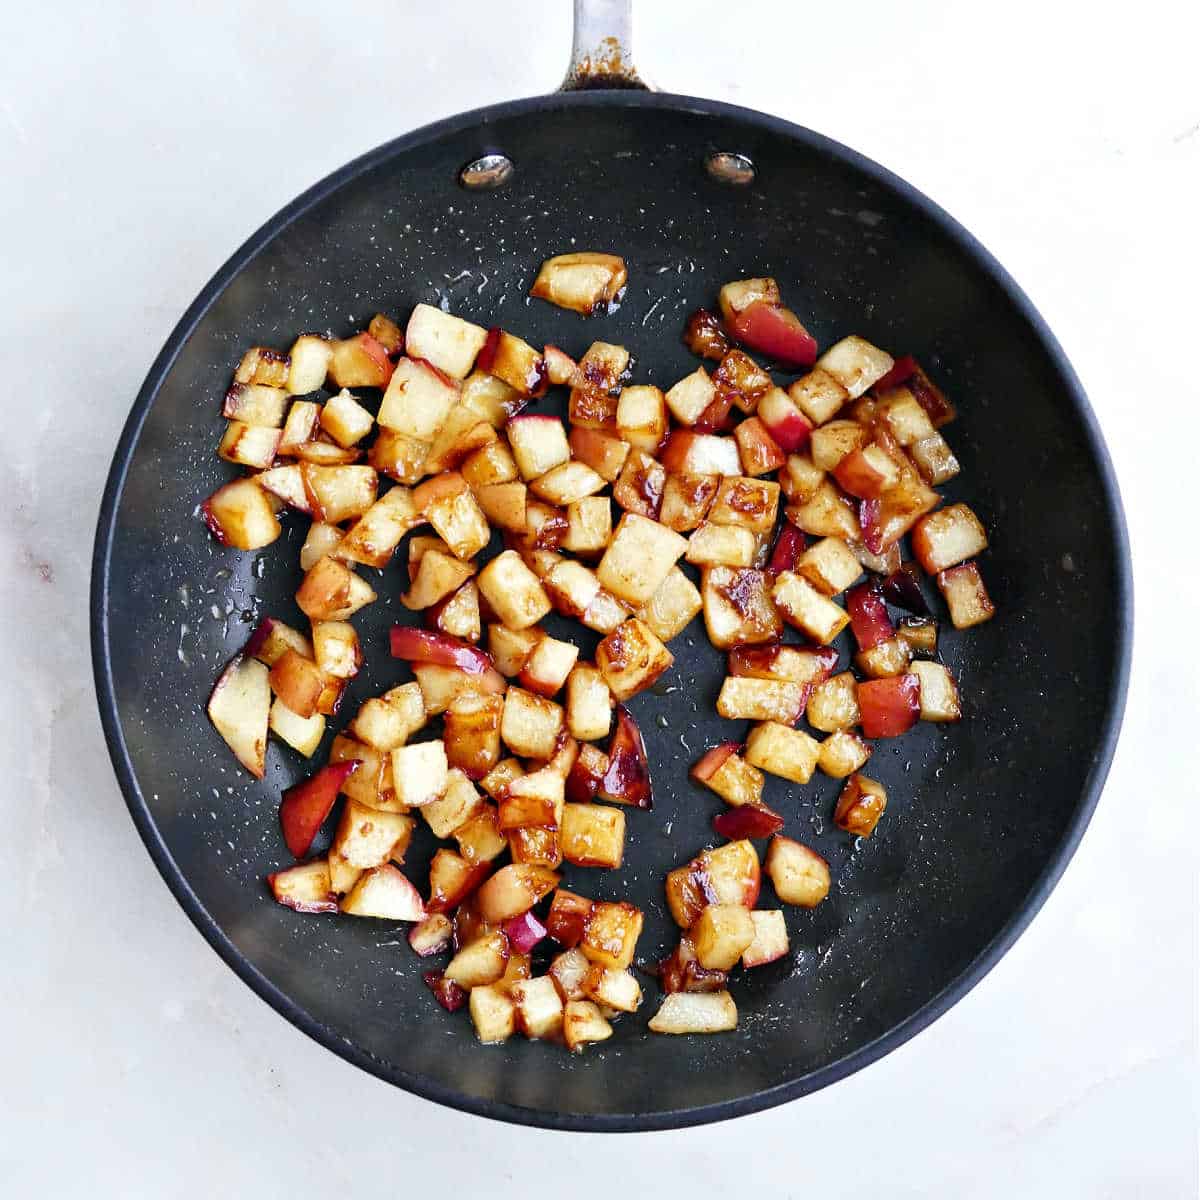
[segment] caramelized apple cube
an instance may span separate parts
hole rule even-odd
[[[444,738],[448,763],[476,780],[485,776],[499,763],[501,748],[500,733],[504,702],[500,695],[465,692],[454,698],[444,712]]]
[[[909,669],[919,682],[920,720],[939,723],[955,722],[961,719],[961,704],[957,684],[948,669],[939,663],[924,661],[911,662]]]
[[[712,379],[703,366],[698,366],[695,371],[678,382],[668,390],[665,396],[665,403],[676,420],[683,425],[694,425],[701,415],[715,399],[716,391]]]
[[[737,1025],[737,1009],[730,992],[722,991],[706,993],[674,992],[665,996],[659,1010],[647,1025],[651,1032],[662,1034],[709,1034],[734,1030]]]
[[[928,574],[936,574],[975,556],[987,548],[988,542],[986,533],[976,514],[965,504],[957,503],[922,517],[913,528],[912,541],[914,555]]]
[[[747,737],[745,754],[747,762],[762,770],[800,784],[808,783],[816,767],[821,746],[805,732],[775,721],[767,721],[755,727]]]
[[[448,783],[448,762],[444,743],[441,739],[422,743],[410,744],[393,749],[390,753],[395,792],[398,802],[412,807],[420,807],[440,799],[444,796]]]
[[[619,522],[611,543],[597,569],[598,582],[619,599],[638,607],[647,602],[665,579],[671,568],[688,547],[685,539],[655,522],[632,513],[626,513]]]
[[[590,961],[618,970],[625,969],[631,964],[643,923],[643,916],[640,910],[628,902],[608,902],[598,901],[592,903],[590,911],[585,920],[580,948]]]
[[[937,576],[937,584],[947,604],[954,627],[960,629],[972,627],[991,619],[996,611],[984,584],[976,563],[968,562],[940,572]]]
[[[411,358],[424,360],[452,378],[463,379],[468,375],[487,337],[487,330],[430,305],[421,303],[414,307],[404,335],[407,353]]]
[[[871,747],[861,736],[849,730],[840,730],[829,735],[821,744],[818,765],[822,772],[834,778],[844,778],[852,774],[865,764],[871,753]]]
[[[555,256],[543,262],[530,292],[531,296],[588,316],[615,300],[626,284],[628,275],[624,260],[616,255],[594,252],[574,252]]]
[[[554,754],[559,734],[563,727],[563,710],[558,704],[514,685],[506,692],[501,728],[501,736],[505,744],[513,753],[523,757],[547,759]]]
[[[391,430],[415,441],[430,443],[441,428],[455,404],[459,401],[460,387],[457,381],[425,360],[403,357],[397,362],[379,409],[376,420],[382,429]]]
[[[813,908],[826,898],[830,890],[831,878],[828,864],[824,858],[798,841],[782,835],[776,835],[771,841],[764,866],[779,899],[787,904],[808,908]]]
[[[376,599],[376,593],[367,583],[348,569],[345,565],[330,557],[325,557],[318,561],[305,576],[296,595],[296,604],[312,621],[333,620],[344,620]]]
[[[673,663],[674,657],[644,622],[635,617],[628,620],[602,640],[596,651],[596,662],[613,696],[622,701],[651,686]]]
[[[340,909],[345,914],[395,921],[420,921],[426,914],[419,893],[409,880],[392,863],[383,863],[376,867],[365,870],[341,903]]]
[[[890,355],[858,336],[851,336],[841,340],[825,352],[817,361],[817,367],[832,375],[846,390],[852,399],[860,396],[893,368],[894,361]]]
[[[651,385],[638,385],[624,388],[619,396],[615,416],[617,431],[620,438],[635,448],[651,455],[656,453],[668,431],[669,425],[667,402],[661,389]]]
[[[560,837],[562,853],[565,860],[578,866],[617,868],[622,864],[625,833],[625,815],[620,809],[592,803],[569,803],[564,806]]]
[[[266,494],[253,478],[238,479],[218,489],[201,505],[204,519],[212,535],[223,544],[241,550],[255,550],[270,544],[278,538],[282,530]]]
[[[515,551],[507,550],[491,560],[479,574],[478,585],[481,594],[504,624],[512,629],[524,629],[535,624],[551,610],[551,602],[539,579],[525,564]]]
[[[886,807],[887,801],[886,791],[882,784],[861,775],[856,774],[848,779],[838,799],[834,814],[834,822],[839,827],[857,837],[867,837],[873,832]]]

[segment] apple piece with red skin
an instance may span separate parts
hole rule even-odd
[[[694,432],[705,434],[730,432],[733,422],[730,416],[734,398],[732,393],[718,393],[703,411],[691,427]]]
[[[238,654],[228,665],[215,684],[207,706],[207,713],[215,728],[244,767],[257,778],[262,779],[264,774],[271,697],[268,668],[265,664],[244,654]]]
[[[495,374],[524,397],[536,399],[544,395],[549,384],[549,373],[545,357],[540,355],[520,339],[497,327],[491,327],[476,361],[477,369],[489,374]]]
[[[567,949],[575,947],[582,941],[594,903],[589,899],[560,887],[554,894],[545,922],[549,935]]]
[[[667,471],[675,474],[708,475],[741,475],[741,463],[736,441],[732,438],[698,433],[688,429],[676,429],[669,436],[660,453],[660,461]]]
[[[758,901],[761,884],[761,869],[757,852],[749,840],[740,839],[703,853],[698,858],[705,881],[705,888],[710,904],[740,904],[752,909]]]
[[[860,499],[876,499],[897,482],[898,470],[895,464],[881,447],[872,443],[852,451],[841,459],[833,468],[833,476],[845,492]]]
[[[430,913],[444,913],[456,908],[475,891],[488,875],[491,865],[488,861],[473,863],[447,848],[440,848],[434,855],[429,867],[430,885],[430,899],[425,908]]]
[[[338,388],[369,387],[385,388],[395,368],[385,347],[369,333],[363,332],[351,338],[334,343],[327,372]]]
[[[785,522],[779,532],[766,570],[768,575],[773,578],[786,571],[795,571],[797,562],[807,547],[807,537],[803,532],[789,522]]]
[[[702,967],[696,957],[696,951],[690,937],[684,935],[673,952],[658,964],[657,975],[660,987],[664,993],[684,992],[699,993],[719,991],[725,989],[728,972],[721,970]]]
[[[860,713],[860,725],[864,736],[871,739],[899,736],[913,727],[920,716],[920,681],[917,675],[909,673],[882,679],[859,682],[856,690]]]
[[[419,957],[429,957],[444,951],[451,945],[453,928],[450,919],[443,913],[430,913],[410,929],[408,939],[411,948]]]
[[[441,633],[409,626],[395,625],[390,632],[391,656],[410,662],[423,663],[456,668],[478,679],[480,690],[501,694],[507,688],[504,678],[494,667],[492,659],[483,651],[468,643]]]
[[[686,323],[682,339],[690,351],[700,357],[719,361],[729,352],[730,344],[717,316],[709,310],[702,307],[691,313]]]
[[[452,1013],[458,1011],[466,1004],[468,997],[468,992],[456,983],[445,979],[442,972],[432,971],[423,973],[422,978],[427,987],[429,987],[438,1003],[448,1012]]]
[[[698,782],[704,783],[712,778],[728,758],[742,749],[742,742],[730,741],[709,749],[692,767],[690,771],[691,776]]]
[[[872,385],[873,389],[877,394],[888,389],[894,388],[907,382],[917,369],[916,360],[911,356],[905,355],[896,359],[892,368]]]
[[[316,835],[332,808],[344,782],[360,765],[359,759],[338,762],[324,766],[315,775],[283,792],[279,810],[280,823],[286,845],[295,858],[300,859],[307,854]]]
[[[573,359],[558,347],[548,343],[544,348],[544,356],[549,384],[559,386],[572,384],[578,372],[578,365]]]
[[[565,800],[574,803],[587,803],[595,797],[599,790],[608,766],[608,759],[604,752],[589,744],[585,744],[580,751],[568,774],[565,785]]]
[[[883,542],[883,528],[881,522],[881,504],[879,498],[867,498],[860,501],[858,508],[858,517],[863,536],[863,543],[872,554],[879,555],[883,554],[885,548]]]
[[[808,443],[814,426],[810,422],[782,389],[773,386],[760,400],[757,411],[758,418],[776,444],[785,453],[795,453]]]
[[[789,941],[785,921],[781,910],[760,910],[750,913],[755,926],[755,939],[742,956],[742,966],[747,969],[765,965],[784,957],[789,951]]]
[[[547,927],[531,912],[526,912],[503,923],[501,927],[513,950],[521,954],[529,954],[548,934]]]
[[[727,675],[786,680],[814,685],[825,680],[837,666],[840,654],[833,646],[815,646],[793,647],[773,643],[761,645],[734,647],[728,654]],[[801,674],[800,668],[809,668]],[[793,661],[784,665],[788,659]]]
[[[786,464],[787,455],[767,430],[765,423],[759,416],[753,416],[739,423],[733,433],[738,444],[744,474],[751,477],[759,477],[778,470]]]
[[[782,828],[784,823],[783,817],[765,806],[746,804],[720,813],[713,817],[712,825],[715,832],[730,841],[746,839],[759,839],[772,836]]]
[[[616,725],[608,752],[609,765],[600,783],[599,794],[601,798],[647,810],[652,809],[652,790],[646,750],[638,725],[625,706],[618,704],[616,708]]]
[[[818,343],[790,309],[764,299],[756,301],[732,316],[729,322],[730,329],[736,339],[749,348],[765,355],[780,364],[793,367],[809,367],[817,361]]]
[[[851,589],[846,596],[845,608],[850,617],[850,625],[860,651],[867,651],[897,636],[879,587],[873,583],[865,583]]]
[[[883,597],[889,602],[917,616],[927,616],[929,612],[928,605],[921,591],[919,583],[920,575],[919,569],[913,561],[907,561],[883,580],[881,590]]]

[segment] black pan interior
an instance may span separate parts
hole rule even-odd
[[[986,970],[1038,907],[1081,833],[1107,767],[1123,694],[1129,601],[1123,527],[1108,464],[1077,382],[1028,303],[966,234],[895,178],[813,134],[739,110],[680,98],[588,95],[522,102],[457,119],[399,140],[322,184],[244,247],[199,300],[152,371],[118,454],[98,536],[95,606],[98,689],[116,764],[136,819],[169,883],[211,942],[268,1001],[333,1050],[405,1088],[480,1113],[563,1128],[650,1128],[732,1116],[817,1088],[877,1056],[934,1018]],[[576,1060],[542,1043],[477,1048],[465,1016],[449,1017],[431,1002],[401,929],[373,921],[300,916],[271,903],[261,878],[287,861],[274,814],[280,790],[310,767],[276,743],[261,785],[239,769],[202,714],[214,676],[263,613],[300,620],[292,600],[306,520],[287,519],[285,537],[260,554],[222,550],[206,533],[195,506],[233,471],[215,458],[221,395],[245,345],[287,346],[299,331],[353,332],[379,309],[401,316],[422,300],[579,354],[595,339],[623,342],[635,353],[637,379],[667,386],[696,365],[678,339],[683,317],[729,278],[770,273],[823,344],[852,331],[922,360],[960,406],[961,419],[947,431],[964,470],[948,494],[971,501],[994,534],[982,566],[1000,613],[987,627],[944,637],[943,656],[961,680],[967,717],[959,727],[925,727],[876,751],[867,771],[887,784],[891,803],[876,836],[859,845],[831,826],[834,780],[799,788],[771,779],[766,797],[832,865],[836,887],[817,911],[788,910],[794,956],[737,982],[740,1029],[721,1038],[663,1039],[644,1030],[657,994],[649,980],[643,1013],[619,1022],[614,1040]],[[630,897],[648,913],[641,951],[649,959],[671,943],[661,877],[713,839],[709,823],[721,802],[685,778],[700,750],[732,734],[712,711],[723,668],[698,622],[673,644],[678,664],[662,686],[632,701],[651,754],[657,804],[651,814],[630,813],[626,867],[610,873],[566,869],[566,883],[598,898]],[[628,259],[631,283],[619,312],[587,320],[525,298],[541,258],[573,248],[615,250]],[[369,656],[343,711],[407,676],[385,651],[388,624],[412,618],[399,602],[399,568],[374,581],[382,599],[355,618]],[[508,188],[469,194],[456,183],[457,168],[484,150],[503,150],[517,166]],[[708,179],[702,163],[709,149],[749,153],[760,171],[753,187],[733,188]],[[432,848],[418,838],[415,878]]]

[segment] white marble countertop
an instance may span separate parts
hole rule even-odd
[[[95,710],[87,636],[88,568],[97,502],[116,437],[147,367],[184,307],[234,246],[293,195],[352,156],[434,117],[557,85],[570,41],[568,3],[336,4],[243,5],[221,0],[202,5],[110,3],[9,7],[0,106],[2,344],[11,369],[1,478],[12,503],[0,527],[7,868],[0,876],[8,964],[0,1000],[9,1031],[0,1101],[0,1191],[12,1197],[386,1194],[451,1187],[457,1195],[526,1195],[532,1186],[576,1197],[728,1193],[749,1182],[780,1196],[1189,1197],[1196,1193],[1197,968],[1195,623],[1197,422],[1196,275],[1200,265],[1200,99],[1194,86],[1197,6],[1151,0],[1119,18],[1064,3],[839,5],[643,1],[637,59],[657,85],[770,110],[825,132],[891,167],[941,202],[998,255],[1041,308],[1089,388],[1124,488],[1137,574],[1136,654],[1125,731],[1102,804],[1063,882],[1013,952],[950,1014],[886,1059],[817,1096],[718,1128],[610,1140],[518,1130],[453,1113],[390,1089],[310,1042],[257,999],[212,953],[171,898],[141,846],[112,777]]]

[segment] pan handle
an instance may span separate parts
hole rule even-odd
[[[633,65],[632,50],[633,0],[574,0],[574,29],[571,63],[560,91],[591,90],[651,90]]]

